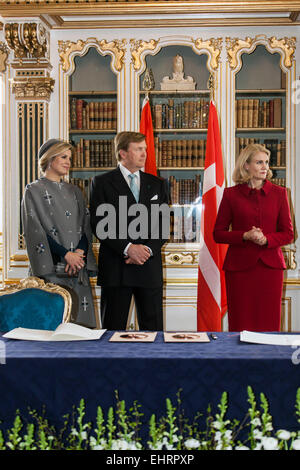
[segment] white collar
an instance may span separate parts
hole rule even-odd
[[[139,181],[140,176],[140,172],[138,169],[137,171],[133,173],[128,170],[121,162],[119,162],[119,166],[120,170],[125,178],[128,179],[129,175],[134,174],[137,176],[137,177]]]

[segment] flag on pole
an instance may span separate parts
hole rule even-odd
[[[220,202],[222,198],[225,183],[219,125],[217,112],[213,102],[211,100],[209,110],[207,138],[204,173],[202,203],[200,245],[198,273],[197,319],[197,327],[198,331],[221,331],[221,320],[227,309],[227,303],[225,285],[225,275],[222,268],[227,249],[227,245],[219,244],[215,243],[213,236],[213,231]]]
[[[157,176],[157,172],[155,152],[154,139],[151,109],[148,96],[146,96],[144,100],[142,110],[140,124],[140,132],[146,136],[147,152],[147,157],[145,165],[145,172],[150,173]]]

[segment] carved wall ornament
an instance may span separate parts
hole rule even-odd
[[[214,70],[218,69],[221,51],[222,47],[223,39],[221,38],[212,38],[207,40],[203,40],[199,38],[193,41],[195,46],[199,51],[204,50],[208,52],[209,54],[209,59],[208,64],[211,69]]]
[[[238,64],[238,53],[243,49],[250,49],[254,43],[254,39],[252,39],[249,37],[243,40],[243,39],[234,38],[227,37],[226,42],[227,56],[229,64],[232,69],[236,68]]]
[[[111,53],[114,57],[114,61],[113,63],[114,67],[117,71],[121,71],[123,67],[124,63],[126,40],[115,40],[108,42],[105,40],[98,41],[96,38],[90,38],[85,41],[81,40],[74,42],[68,40],[66,41],[58,41],[58,50],[60,58],[62,64],[62,68],[64,72],[69,72],[73,70],[75,66],[74,63],[74,56],[78,54],[83,56],[90,47],[95,47],[103,56],[107,53]]]
[[[18,79],[15,78],[12,83],[12,91],[18,99],[42,99],[49,100],[52,92],[53,92],[55,80],[49,77],[38,77],[36,78],[32,77],[30,78]]]
[[[294,37],[289,38],[287,37],[280,39],[278,39],[273,36],[273,37],[269,38],[268,40],[269,44],[272,49],[281,49],[284,53],[284,59],[283,61],[286,68],[290,68],[294,59],[294,55],[296,47],[296,38]]]
[[[163,252],[163,261],[165,265],[172,266],[192,265],[196,265],[198,262],[198,253],[190,252],[168,252],[166,249],[166,252]]]
[[[264,35],[259,35],[254,38],[247,37],[246,39],[233,38],[227,37],[226,42],[227,56],[230,68],[237,72],[240,69],[241,65],[240,55],[244,52],[250,53],[254,51],[257,46],[262,44],[265,45],[269,52],[272,53],[279,52],[281,56],[281,63],[287,68],[291,68],[294,58],[294,54],[296,46],[296,37],[278,39],[274,37],[268,38]]]
[[[135,71],[139,71],[142,67],[141,54],[146,51],[151,51],[155,50],[159,42],[153,39],[147,42],[147,41],[131,39],[130,42],[131,46],[131,50],[132,60],[134,68]]]
[[[6,62],[9,55],[9,50],[6,44],[2,42],[0,42],[0,73],[1,73],[5,72],[6,68]]]
[[[6,23],[4,28],[6,41],[9,48],[13,50],[15,59],[19,59],[20,60],[28,58],[34,58],[38,59],[48,57],[48,41],[49,43],[48,33],[42,25],[38,23]]]

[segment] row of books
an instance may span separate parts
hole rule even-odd
[[[207,128],[208,121],[209,101],[206,99],[199,99],[196,101],[184,101],[176,104],[173,99],[169,99],[167,103],[163,103],[152,105],[152,113],[153,125],[155,129],[203,129]]]
[[[254,143],[259,143],[265,146],[271,152],[270,157],[270,166],[276,167],[277,166],[286,166],[286,141],[277,139],[267,139],[261,140],[263,139],[247,138],[242,138],[236,137],[236,158],[237,158],[242,149],[249,144]]]
[[[168,178],[168,180],[170,199],[171,204],[194,204],[199,202],[201,191],[201,175],[196,175],[194,179],[177,179],[173,175]]]
[[[170,198],[170,205],[178,204],[182,205],[187,204],[195,204],[199,202],[201,191],[201,175],[196,175],[194,179],[177,179],[173,176],[168,177],[168,182]],[[89,205],[90,186],[92,178],[77,178],[73,177],[75,178],[70,178],[70,183],[71,183],[79,187],[82,191],[84,195],[87,204]]]
[[[90,193],[92,178],[77,178],[73,177],[69,179],[69,182],[74,185],[78,186],[81,190],[83,194],[85,201],[86,205],[89,206],[90,198]]]
[[[272,178],[271,181],[273,183],[280,186],[286,187],[286,179],[284,178]]]
[[[71,129],[78,130],[92,130],[96,129],[103,130],[113,130],[117,128],[117,105],[116,101],[88,101],[72,97],[70,100],[69,113],[70,111],[70,117],[69,121]]]
[[[235,101],[236,127],[239,128],[282,128],[282,98],[275,98],[270,100],[254,99],[238,99]]]
[[[157,159],[157,163],[159,167],[204,167],[206,144],[206,140],[196,140],[198,139],[188,140],[183,139],[177,140],[161,140],[156,136],[154,140],[155,147],[155,151]]]
[[[85,139],[81,138],[77,143],[73,143],[75,150],[73,157],[73,167],[82,168],[90,168],[111,167],[116,165],[116,159],[114,155],[114,145],[113,140],[105,139],[101,140],[97,139],[93,140]]]
[[[177,211],[172,214],[170,220],[170,235],[169,242],[174,243],[182,243],[186,242],[191,243],[193,242],[198,243],[200,242],[200,237],[201,221],[200,212],[195,209],[189,212],[185,211],[179,212],[181,211]]]

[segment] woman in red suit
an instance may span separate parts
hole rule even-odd
[[[291,242],[293,238],[293,231],[286,189],[269,182],[272,175],[269,165],[270,152],[264,146],[257,144],[249,144],[239,155],[233,175],[233,180],[237,185],[225,189],[216,220],[214,231],[214,238],[217,243],[228,244],[228,249],[224,263],[228,309],[229,331],[279,331],[283,280],[283,271],[286,267],[282,252],[280,247]]]

